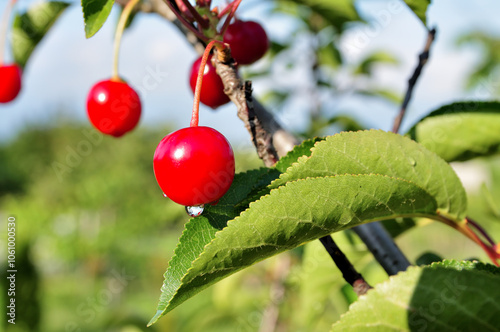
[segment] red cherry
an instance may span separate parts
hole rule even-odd
[[[88,95],[87,102],[87,112],[90,122],[101,132],[115,137],[119,137],[131,130],[136,126],[140,118],[141,112],[141,103],[138,94],[125,82],[111,79],[98,82],[92,87]]]
[[[15,99],[19,93],[21,88],[22,69],[16,63],[11,65],[6,65],[0,66],[0,103],[7,103]]]
[[[266,32],[260,24],[253,21],[245,21],[237,20],[228,26],[223,38],[224,42],[230,44],[231,54],[237,63],[243,65],[251,64],[262,58],[269,48],[269,41]]]
[[[210,55],[206,64],[203,77],[203,82],[201,90],[200,101],[204,104],[214,109],[229,102],[230,100],[228,96],[224,92],[224,86],[222,81],[216,72],[215,67],[210,63],[211,55]],[[200,57],[192,65],[190,76],[190,83],[191,89],[194,93],[202,57]]]
[[[213,128],[199,126],[180,129],[164,137],[156,148],[153,165],[156,179],[164,194],[177,203],[186,206],[195,206],[210,203],[218,200],[227,192],[234,178],[235,168],[234,155],[230,145],[224,136]]]

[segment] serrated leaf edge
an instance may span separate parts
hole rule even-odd
[[[379,176],[387,178],[399,180],[414,185],[419,188],[423,191],[429,194],[430,197],[434,197],[420,186],[411,181],[408,180],[381,174],[338,174],[336,175],[321,177],[308,177],[304,179],[299,179],[292,181],[290,181],[281,186],[274,188],[266,195],[261,197],[261,199],[271,196],[274,192],[279,191],[291,184],[296,182],[305,181],[312,179],[323,178],[351,177],[362,177]],[[180,281],[181,286],[188,283],[184,283],[186,277],[193,269],[194,264],[200,259],[204,252],[206,252],[206,248],[212,244],[217,238],[220,232],[222,232],[233,224],[245,214],[256,202],[260,201],[260,199],[250,203],[249,207],[240,213],[240,215],[233,219],[228,221],[226,227],[216,232],[214,237],[209,243],[205,245],[203,250],[197,258],[191,262],[191,266],[190,267],[183,276]],[[180,287],[179,287],[168,302],[167,302],[163,311],[157,311],[157,314],[153,318],[148,325],[149,326],[153,324],[161,317],[170,310],[167,311],[167,309],[172,300],[175,298],[179,291]],[[436,210],[436,216],[440,215]],[[425,215],[424,217],[429,217],[429,215]],[[381,220],[383,219],[377,218]],[[172,262],[173,256],[171,260]]]

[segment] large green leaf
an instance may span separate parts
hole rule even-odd
[[[410,217],[422,217],[440,220],[442,213],[458,222],[465,209],[465,196],[460,183],[449,165],[410,139],[397,135],[380,131],[366,131],[353,133],[342,133],[322,140],[316,139],[308,141],[297,147],[274,168],[264,169],[237,175],[231,189],[216,206],[209,207],[203,215],[188,222],[167,270],[157,311],[150,323],[156,322],[160,317],[200,291],[226,277],[259,261],[326,235],[371,221]],[[262,192],[266,186],[273,189]],[[444,194],[448,189],[452,194]]]
[[[480,156],[484,156],[500,153],[500,102],[460,102],[444,106],[425,117],[408,132],[411,138],[415,140],[447,161],[461,161]]]
[[[332,327],[332,331],[469,331],[500,331],[500,306],[498,302],[500,295],[500,269],[493,266],[475,262],[444,261],[423,267],[410,267],[407,271],[392,277],[387,281],[376,286],[352,305],[349,311]]]
[[[405,2],[410,8],[417,16],[422,22],[425,26],[427,24],[426,19],[426,14],[428,5],[431,3],[431,0],[404,0]]]
[[[304,156],[270,185],[270,188],[276,188],[288,182],[309,177],[328,176],[340,174],[367,174],[376,173],[409,180],[424,188],[436,198],[441,214],[448,214],[451,218],[460,220],[464,218],[466,209],[466,195],[459,179],[449,165],[437,156],[412,140],[402,136],[377,130],[372,130],[361,132],[347,132],[328,137],[322,142],[317,143],[310,157]]]
[[[113,5],[115,1],[113,0],[83,0],[81,1],[83,13],[85,25],[85,29],[86,37],[89,38],[99,31],[107,19],[111,11]]]
[[[27,12],[16,15],[12,27],[12,49],[15,62],[23,67],[25,66],[35,48],[65,9],[69,6],[69,3],[57,1],[45,2],[38,3],[29,8]]]
[[[207,245],[198,241],[199,237],[189,237],[190,233],[204,233],[202,238],[209,238],[208,224],[215,224],[210,213],[187,224],[180,242],[189,241],[184,247],[188,248],[184,257],[177,252],[169,267],[175,272],[172,276],[167,269],[157,312],[150,324],[156,322],[160,317],[205,288],[234,273],[259,261],[323,236],[367,222],[403,216],[416,216],[435,215],[437,208],[436,202],[432,196],[420,187],[408,181],[380,175],[346,175],[333,177],[325,177],[295,181],[277,189],[258,201],[251,203],[249,208],[238,217],[228,223],[226,228],[215,234],[215,238]],[[201,248],[201,255],[194,259]],[[177,278],[184,272],[181,280]],[[183,262],[174,262],[175,258]]]

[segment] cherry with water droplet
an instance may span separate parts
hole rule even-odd
[[[235,167],[234,156],[231,146],[224,136],[213,128],[201,126],[195,126],[178,130],[164,137],[156,148],[153,165],[156,179],[160,187],[167,196],[175,202],[187,206],[196,206],[213,202],[218,200],[227,192],[234,178]]]
[[[0,66],[0,103],[7,103],[13,101],[18,95],[21,89],[22,83],[22,71],[21,67],[16,64],[9,65],[4,65]]]
[[[205,69],[212,47],[217,46],[223,52],[225,47],[220,41],[213,40],[207,46],[199,64],[195,87],[195,94],[190,126],[171,133],[162,139],[155,150],[153,163],[154,173],[157,181],[164,194],[176,203],[186,206],[186,210],[190,216],[199,216],[203,211],[204,205],[216,202],[227,192],[231,185],[235,174],[235,168],[234,153],[227,139],[218,131],[210,127],[198,126],[199,118],[199,106],[203,82],[210,86],[210,80],[205,81]]]
[[[89,92],[87,100],[87,112],[90,122],[100,131],[105,134],[119,137],[135,128],[141,116],[141,103],[138,94],[125,81],[114,79],[100,81],[94,85]]]
[[[238,64],[243,65],[251,64],[262,58],[269,48],[269,40],[263,27],[259,23],[252,21],[247,21],[237,20],[228,26],[223,38],[224,42],[230,44],[231,54],[232,56]]]
[[[229,102],[230,100],[228,96],[224,92],[224,86],[222,80],[216,72],[215,67],[211,63],[211,56],[209,56],[206,66],[204,70],[203,79],[204,84],[201,89],[200,100],[202,103],[214,109]],[[192,64],[190,75],[190,86],[193,92],[195,91],[199,70],[202,58],[200,57]]]

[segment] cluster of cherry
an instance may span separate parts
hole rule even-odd
[[[225,93],[223,83],[211,62],[211,50],[215,45],[220,51],[229,47],[231,54],[237,65],[249,65],[262,58],[269,48],[269,42],[266,32],[259,23],[233,18],[241,0],[233,0],[220,13],[217,8],[211,9],[211,0],[196,0],[196,9],[186,0],[175,0],[176,6],[167,1],[179,20],[196,34],[199,39],[208,45],[203,56],[196,60],[192,65],[189,83],[195,96],[191,126],[171,133],[162,139],[154,153],[154,170],[156,178],[165,195],[178,203],[186,206],[189,214],[194,216],[202,213],[204,204],[214,204],[228,191],[234,177],[234,157],[232,149],[225,137],[213,128],[198,126],[198,111],[200,102],[214,109],[230,101]],[[87,112],[89,120],[95,128],[104,134],[119,137],[134,129],[140,120],[142,108],[140,98],[136,91],[118,75],[118,56],[121,38],[127,20],[133,8],[138,4],[140,0],[130,0],[123,10],[116,31],[114,64],[112,77],[97,83],[91,88],[87,98]],[[21,88],[22,68],[16,64],[4,65],[0,62],[0,103],[6,103],[15,99]],[[222,18],[226,18],[219,30],[219,28]],[[17,1],[11,0],[12,5]]]
[[[133,129],[139,121],[141,113],[141,103],[137,92],[119,77],[114,77],[99,82],[92,87],[88,95],[87,104],[88,117],[93,125],[104,134],[119,137]],[[229,25],[223,37],[223,41],[229,45],[233,57],[238,65],[249,65],[260,59],[267,52],[269,45],[267,34],[258,22],[237,20]],[[214,109],[229,102],[229,98],[224,92],[224,87],[222,81],[211,62],[211,56],[209,56],[203,78],[204,84],[201,89],[200,102]],[[189,83],[194,94],[202,57],[199,57],[193,64],[191,68]]]

